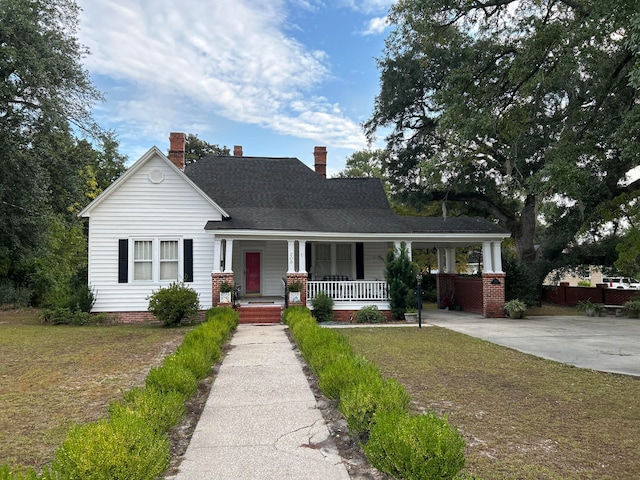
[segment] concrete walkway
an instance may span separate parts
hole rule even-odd
[[[330,438],[328,430],[293,347],[286,334],[284,325],[240,325],[230,342],[232,348],[224,359],[212,387],[210,394],[177,475],[171,478],[178,480],[214,479],[219,480],[263,479],[296,480],[350,480],[347,470]]]
[[[433,310],[423,310],[424,317],[423,322],[449,329],[530,354],[583,368],[628,375],[640,376],[640,319],[610,316],[603,317],[571,316],[534,316],[516,320],[507,318],[488,319],[476,314],[457,311]]]

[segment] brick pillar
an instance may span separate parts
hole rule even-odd
[[[169,138],[170,142],[169,153],[169,158],[176,167],[184,172],[185,164],[185,158],[186,136],[184,133],[172,132]]]
[[[220,303],[220,285],[226,282],[234,286],[234,274],[231,272],[221,272],[217,273],[212,273],[212,306],[231,306],[233,301],[226,303]]]
[[[314,149],[314,162],[315,172],[322,177],[326,178],[326,167],[327,151],[325,146],[315,146]]]
[[[292,282],[299,281],[303,284],[302,288],[300,302],[293,302],[289,301],[289,306],[298,305],[306,306],[307,293],[306,285],[308,274],[303,272],[296,273],[287,273],[286,281],[287,283],[287,288]]]
[[[486,273],[482,275],[483,285],[483,316],[486,318],[500,318],[504,317],[504,310],[503,306],[505,302],[505,281],[506,275],[503,273]]]

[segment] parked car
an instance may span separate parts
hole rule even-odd
[[[636,279],[628,277],[603,277],[603,282],[608,284],[609,288],[624,289],[640,289],[640,281]]]

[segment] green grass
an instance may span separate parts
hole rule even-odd
[[[0,464],[20,465],[40,468],[51,461],[54,450],[62,441],[73,422],[83,423],[106,417],[109,403],[122,397],[122,392],[134,386],[141,386],[150,368],[156,366],[180,344],[186,329],[168,329],[157,326],[135,325],[100,327],[78,327],[41,325],[37,310],[0,311],[0,428]]]
[[[411,408],[417,412],[432,410],[449,416],[450,422],[458,427],[466,439],[467,471],[483,480],[500,479],[540,480],[547,479],[610,479],[637,478],[640,466],[640,378],[584,370],[531,356],[438,327],[423,329],[383,328],[364,328],[339,330],[350,339],[355,352],[376,363],[385,376],[395,378],[405,385],[412,399]]]

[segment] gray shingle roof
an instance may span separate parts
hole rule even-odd
[[[380,181],[369,178],[324,179],[296,158],[278,158],[226,156],[209,156],[186,166],[185,173],[193,182],[228,213],[231,218],[221,222],[208,221],[205,229],[279,230],[317,232],[363,233],[406,233],[413,232],[430,233],[504,233],[503,229],[486,220],[462,217],[445,219],[430,217],[400,217],[390,207]]]

